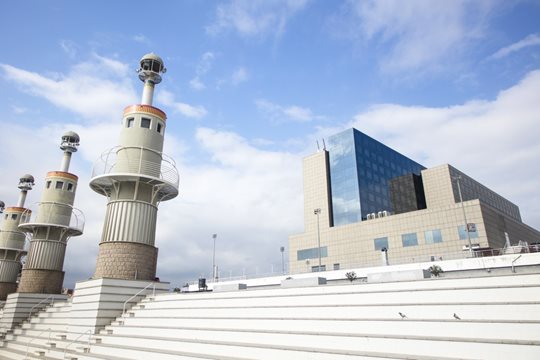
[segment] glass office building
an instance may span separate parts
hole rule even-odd
[[[344,225],[368,219],[368,214],[386,211],[391,213],[395,212],[390,186],[392,180],[407,174],[420,174],[424,167],[394,150],[359,131],[353,128],[331,136],[328,140],[328,147],[330,167],[330,175],[333,222],[334,226]]]

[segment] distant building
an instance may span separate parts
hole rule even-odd
[[[329,138],[328,147],[304,159],[304,233],[289,236],[289,258],[291,273],[318,271],[319,253],[319,238],[322,270],[326,270],[383,264],[387,261],[393,264],[434,260],[452,257],[477,256],[491,254],[491,250],[502,248],[510,242],[514,245],[521,241],[531,243],[540,241],[540,232],[523,223],[517,206],[448,164],[428,169],[381,143],[355,129],[350,129]],[[477,253],[469,253],[469,241],[472,249]],[[385,248],[388,253],[380,255]]]

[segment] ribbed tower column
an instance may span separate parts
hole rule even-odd
[[[19,229],[32,235],[26,263],[23,268],[20,282],[17,292],[22,293],[34,293],[57,294],[61,293],[64,276],[63,267],[66,247],[69,237],[81,235],[84,227],[84,218],[81,212],[73,207],[77,187],[78,177],[68,172],[71,154],[76,151],[80,141],[79,136],[73,132],[68,132],[62,136],[62,142],[60,147],[64,152],[60,171],[52,171],[46,174],[45,185],[35,218],[19,225]]]
[[[13,207],[8,207],[3,215],[3,222],[0,231],[0,300],[6,300],[8,294],[16,292],[17,286],[17,278],[21,269],[21,257],[26,256],[25,243],[26,235],[18,229],[19,223],[27,221],[31,214],[31,210],[24,208],[27,192],[32,189],[34,182],[34,178],[30,175],[24,175],[20,180],[18,188],[21,189],[17,206]],[[0,214],[4,212],[4,203],[0,201]]]
[[[166,122],[166,114],[158,108],[152,106],[153,93],[155,85],[161,82],[161,75],[165,70],[162,59],[154,54],[147,54],[140,61],[139,77],[144,83],[142,104],[129,106],[124,110],[120,140],[120,145],[104,153],[100,160],[95,165],[90,185],[92,189],[108,198],[106,214],[94,278],[101,278],[155,280],[158,250],[155,246],[155,236],[158,205],[160,201],[172,199],[178,195],[178,174],[173,160],[169,158],[162,152]]]

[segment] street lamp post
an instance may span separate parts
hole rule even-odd
[[[316,208],[315,210],[314,208],[314,214],[316,215],[317,219],[317,229],[318,249],[318,261],[319,259],[318,268],[318,272],[320,272],[322,267],[321,264],[321,251],[320,238],[320,234],[319,215],[321,214],[321,210],[320,208]]]
[[[469,249],[469,254],[470,252],[471,257],[473,257],[472,245],[469,232],[467,219],[466,216],[461,190],[460,183],[461,176],[456,176],[455,179],[457,184],[458,192],[461,204],[465,225],[465,230],[467,237]]]
[[[217,234],[213,234],[212,236],[213,240],[213,259],[212,274],[213,282],[217,281],[216,280],[217,274],[215,260],[215,256],[216,242]]]
[[[282,246],[281,245],[280,249],[282,260],[282,274],[285,274],[284,259],[284,252],[285,248]]]

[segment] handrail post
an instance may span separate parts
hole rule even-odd
[[[65,359],[65,356],[69,347],[70,346],[76,341],[87,333],[89,333],[88,346],[89,348],[90,346],[90,339],[92,335],[91,333],[92,329],[89,329],[87,330],[69,343],[64,349],[63,359]]]
[[[25,355],[25,359],[29,358],[28,357],[28,353],[29,347],[32,342],[33,341],[38,337],[44,333],[44,332],[49,331],[49,342],[50,340],[50,336],[51,328],[47,328],[49,329],[44,330],[37,335],[37,337],[30,339],[27,343],[26,351]]]
[[[155,296],[155,282],[152,282],[148,284],[142,289],[134,295],[124,302],[123,306],[123,310],[122,315],[124,315],[126,311],[126,307],[127,303],[137,296],[145,290],[151,285],[153,285],[154,287],[154,294]]]

